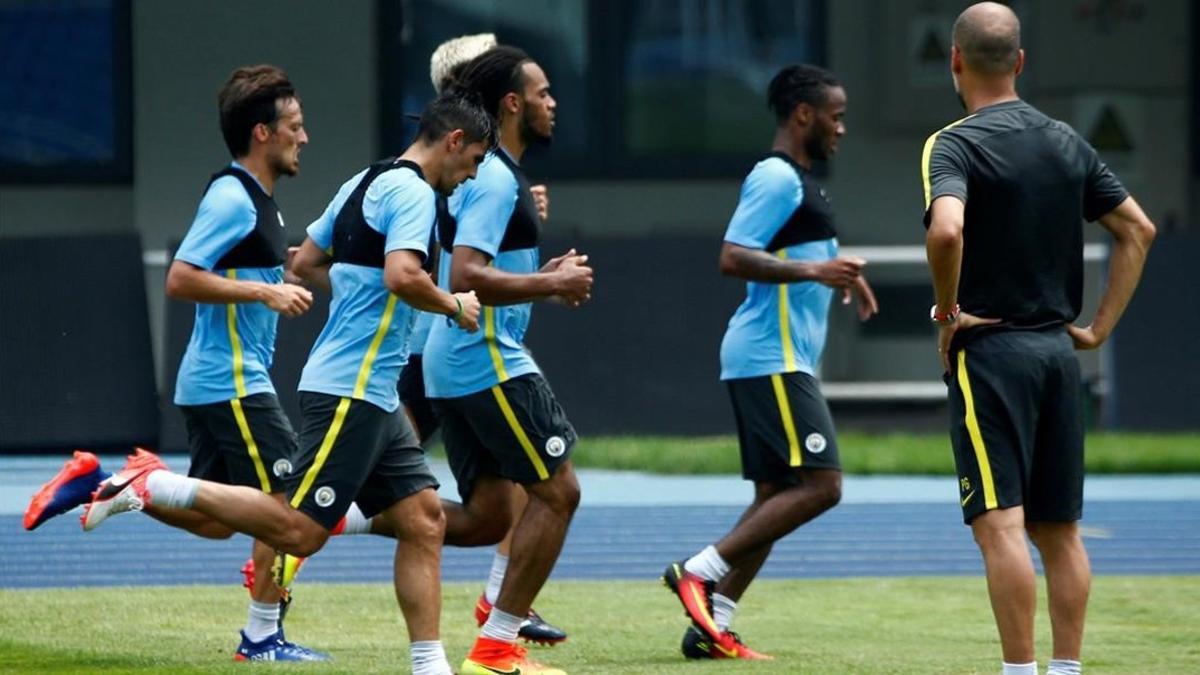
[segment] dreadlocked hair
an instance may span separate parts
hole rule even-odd
[[[524,76],[521,68],[523,64],[533,60],[522,50],[513,46],[501,45],[488,50],[474,59],[462,70],[457,83],[461,88],[474,92],[481,98],[482,104],[489,113],[498,118],[501,100],[510,92],[520,92],[524,84]]]

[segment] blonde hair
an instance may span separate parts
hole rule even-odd
[[[430,76],[435,89],[439,94],[448,85],[455,75],[455,71],[481,54],[496,46],[498,42],[495,35],[490,33],[460,36],[444,42],[437,47],[431,56],[430,65]]]

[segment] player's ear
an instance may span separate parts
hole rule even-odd
[[[1025,53],[1023,49],[1019,49],[1018,52],[1015,65],[1014,76],[1019,76],[1023,70],[1024,63],[1025,59]]]
[[[252,129],[252,139],[257,141],[260,143],[264,143],[268,141],[273,131],[271,127],[264,123],[257,123]]]
[[[950,59],[950,68],[952,72],[957,75],[962,73],[963,66],[962,59],[962,54],[958,47],[952,44],[951,46]]]
[[[461,152],[464,144],[465,131],[461,129],[455,129],[447,134],[446,139],[446,148],[448,152],[455,153]]]
[[[807,103],[799,103],[793,111],[793,117],[800,126],[807,126],[812,122],[815,111],[813,107]]]
[[[510,113],[515,114],[520,111],[522,101],[520,96],[515,92],[508,92],[501,100],[502,107]]]

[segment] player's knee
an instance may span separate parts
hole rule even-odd
[[[1026,523],[1025,528],[1030,538],[1039,549],[1054,548],[1059,548],[1073,545],[1080,540],[1077,522],[1035,522],[1033,523]]]
[[[581,498],[581,490],[577,478],[569,464],[563,464],[552,477],[541,485],[544,489],[539,489],[536,496],[541,499],[557,513],[564,517],[570,518],[577,509]]]
[[[444,537],[446,525],[446,519],[439,499],[434,490],[427,490],[412,497],[416,501],[401,525],[404,531],[398,534],[408,541],[433,542],[440,543]]]
[[[317,522],[306,515],[296,512],[289,522],[281,541],[277,543],[276,548],[297,557],[308,557],[316,554],[323,547],[329,536],[329,531]]]
[[[831,509],[839,503],[842,497],[842,477],[840,472],[834,471],[821,471],[810,476],[810,478],[818,506],[823,510]]]

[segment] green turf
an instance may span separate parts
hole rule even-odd
[[[706,474],[737,473],[741,470],[736,438],[732,435],[696,437],[633,436],[583,437],[573,457],[578,466],[598,468],[623,469],[672,474]],[[839,433],[838,441],[844,470],[856,474],[923,474],[950,475],[955,472],[947,434],[869,434],[858,432]],[[1086,462],[1089,473],[1200,473],[1200,433],[1176,434],[1136,434],[1094,433],[1087,437]]]
[[[535,649],[536,657],[575,673],[680,673],[687,672],[961,674],[999,672],[998,645],[981,577],[946,578],[761,581],[744,597],[735,626],[751,645],[778,657],[772,663],[685,662],[676,650],[686,622],[674,597],[653,582],[556,582],[549,585],[538,602],[540,612],[572,631],[571,639],[560,647]],[[231,586],[0,591],[0,672],[247,672],[247,666],[229,662],[245,609],[245,591]],[[1200,673],[1200,577],[1152,577],[1100,577],[1094,582],[1085,649],[1087,673]],[[306,665],[302,672],[407,672],[406,636],[389,587],[382,585],[314,585],[302,586],[287,625],[292,639],[332,652],[338,660],[332,665]],[[480,584],[451,584],[444,589],[443,635],[452,664],[458,666],[476,632],[470,614]],[[1038,651],[1043,667],[1048,657],[1048,622],[1043,598],[1037,623]]]

